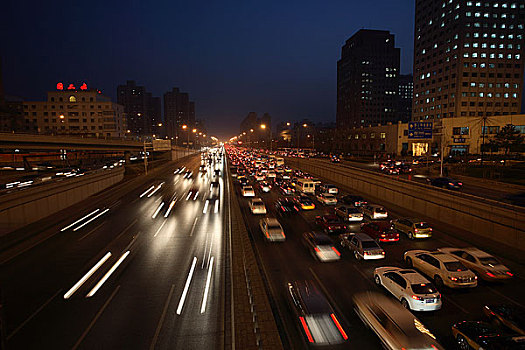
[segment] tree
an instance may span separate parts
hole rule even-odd
[[[524,140],[524,136],[521,134],[520,130],[516,129],[513,124],[507,124],[495,135],[493,139],[490,140],[490,144],[498,149],[503,148],[505,151],[505,156],[507,156],[511,148],[514,146],[522,144]]]

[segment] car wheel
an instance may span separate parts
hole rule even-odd
[[[410,310],[410,306],[407,300],[403,298],[401,301],[402,306],[407,309]]]
[[[381,281],[379,275],[375,275],[374,280],[376,284],[376,285],[381,286]]]
[[[442,278],[440,276],[436,275],[434,278],[435,283],[437,288],[439,289],[443,288],[444,284]]]
[[[470,350],[471,348],[467,341],[463,336],[458,334],[456,341],[458,349],[463,350]]]
[[[407,266],[409,267],[413,267],[413,265],[412,261],[410,257],[407,257],[405,260]]]
[[[414,239],[413,234],[410,230],[408,233],[408,237],[411,241],[412,240]]]
[[[354,255],[356,259],[357,260],[361,260],[361,258],[358,252],[356,251],[355,250]]]

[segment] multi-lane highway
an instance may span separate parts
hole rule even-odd
[[[176,165],[165,166],[136,188],[121,193],[114,199],[119,187],[111,188],[98,195],[97,202],[104,204],[94,207],[89,205],[93,198],[62,213],[58,224],[44,229],[39,234],[49,237],[41,243],[17,253],[2,253],[1,277],[3,313],[8,349],[52,348],[57,349],[206,349],[221,348],[223,343],[224,275],[228,220],[226,215],[228,206],[227,185],[223,178],[224,166],[222,159],[214,157],[211,163],[206,162],[206,175],[199,172],[201,158],[195,155]],[[219,181],[220,193],[217,200],[209,201],[211,181]],[[185,178],[185,173],[173,174],[180,165],[193,172],[192,178]],[[220,175],[214,176],[214,169],[220,169]]]
[[[283,341],[287,348],[305,348],[307,341],[298,319],[292,312],[287,299],[286,283],[295,280],[312,280],[320,286],[342,319],[342,326],[350,338],[343,347],[351,348],[372,349],[381,348],[380,343],[372,331],[365,327],[354,311],[353,295],[362,291],[375,291],[388,294],[374,284],[373,271],[378,266],[395,266],[404,267],[403,256],[405,251],[413,249],[433,250],[442,247],[465,247],[473,244],[454,238],[454,232],[434,229],[432,239],[412,241],[402,234],[399,242],[381,244],[386,251],[386,259],[377,261],[357,261],[349,251],[337,246],[342,254],[340,262],[324,263],[315,260],[302,243],[301,237],[304,231],[321,230],[315,223],[315,217],[331,211],[331,207],[322,204],[313,199],[317,209],[309,211],[302,211],[292,216],[279,219],[286,235],[286,241],[282,243],[271,243],[265,240],[259,226],[259,220],[264,216],[277,217],[274,204],[277,199],[284,196],[275,187],[267,194],[256,189],[256,196],[261,197],[265,203],[268,211],[268,215],[255,215],[250,212],[248,205],[248,198],[242,198],[238,183],[235,189],[243,210],[243,214],[262,264],[276,308],[284,326]],[[454,290],[447,288],[441,289],[443,304],[442,310],[432,312],[417,312],[416,316],[434,333],[441,344],[447,348],[454,348],[454,343],[451,333],[451,325],[458,321],[482,319],[482,307],[487,304],[507,304],[524,307],[522,296],[525,285],[523,266],[504,260],[505,264],[515,272],[516,276],[512,281],[504,284],[491,284],[481,281],[476,288],[465,290]],[[408,212],[389,212],[389,219],[407,216]],[[353,224],[348,226],[350,232],[359,232],[361,224]],[[331,235],[334,243],[338,243],[338,235]]]

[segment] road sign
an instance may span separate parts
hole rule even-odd
[[[408,139],[432,139],[432,136],[433,122],[409,122],[408,125]]]

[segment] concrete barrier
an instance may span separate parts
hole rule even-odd
[[[289,158],[286,163],[332,182],[346,186],[360,193],[380,199],[386,205],[390,204],[407,209],[428,218],[447,224],[520,250],[525,250],[525,208],[514,206],[504,203],[448,190],[437,189],[428,185],[401,179],[397,179],[378,173],[362,169],[340,166],[312,159],[307,160],[301,159]]]
[[[175,146],[172,146],[171,153],[171,160],[175,161],[176,160],[199,152],[198,150],[183,148]]]
[[[85,199],[90,196],[103,190],[121,181],[124,177],[124,167],[117,168],[79,177],[67,178],[62,181],[56,182],[33,188],[29,188],[0,196],[0,236],[1,236],[53,214]]]

